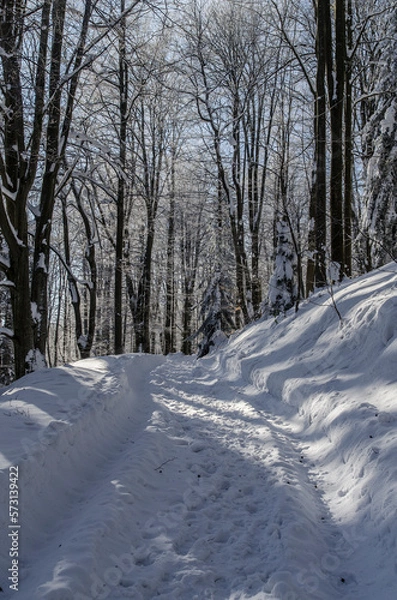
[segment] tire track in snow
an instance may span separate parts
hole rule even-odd
[[[340,565],[335,555],[336,540],[332,538],[332,553],[329,547],[332,535],[323,521],[324,509],[308,476],[306,466],[299,462],[299,455],[285,431],[276,426],[273,417],[254,408],[255,399],[217,379],[213,372],[202,367],[193,368],[191,362],[181,363],[168,361],[156,374],[159,404],[163,419],[160,427],[175,445],[177,458],[163,467],[165,484],[172,485],[181,473],[184,482],[174,503],[164,507],[151,517],[145,525],[138,553],[140,557],[129,574],[129,585],[112,593],[112,598],[188,600],[195,599],[279,598],[292,600],[329,599],[344,596],[343,585],[336,574]]]

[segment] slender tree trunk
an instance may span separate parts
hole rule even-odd
[[[54,331],[54,340],[53,342],[54,346],[54,350],[53,365],[56,366],[58,365],[58,360],[59,348],[58,350],[59,338],[60,326],[62,303],[62,299],[64,296],[64,277],[63,272],[59,269],[59,284],[58,282],[59,290],[59,294],[56,312],[56,317]]]
[[[71,269],[70,239],[69,232],[69,225],[66,210],[66,200],[63,198],[62,205],[63,228],[64,228],[63,234],[65,261],[67,269],[67,275],[68,285],[75,321],[75,335],[77,344],[79,348],[84,347],[81,344],[81,340],[83,336],[83,325],[81,315],[81,299],[76,279],[73,275]],[[81,354],[82,359],[86,357]]]
[[[166,306],[164,332],[164,354],[175,353],[175,262],[175,170],[174,157],[172,157],[171,176],[171,185],[170,200],[168,222],[167,249],[166,293]]]
[[[66,202],[63,198],[62,207],[64,234],[64,249],[67,272],[68,285],[75,319],[75,336],[81,359],[90,357],[95,334],[96,327],[97,297],[97,270],[95,246],[91,224],[82,204],[81,195],[81,191],[77,190],[74,184],[72,184],[72,190],[76,200],[78,210],[84,225],[87,243],[84,259],[87,263],[89,268],[89,283],[85,283],[85,288],[86,300],[84,306],[84,319],[81,314],[81,297],[78,286],[78,282],[72,271],[72,264],[70,248],[69,224],[66,209]],[[88,278],[84,273],[84,282]],[[84,263],[82,268],[86,269],[86,263]]]
[[[314,107],[314,160],[309,215],[310,220],[308,244],[309,250],[306,279],[306,292],[307,296],[316,287],[323,287],[326,283],[325,259],[326,243],[326,199],[327,195],[326,174],[326,90],[325,82],[326,68],[326,11],[328,7],[326,0],[318,0],[316,19],[317,26],[316,43],[317,66],[316,79],[316,91]]]
[[[262,133],[262,117],[264,101],[264,97],[260,99],[258,108],[255,105],[257,99],[253,97],[251,110],[247,116],[246,132],[247,174],[247,189],[249,222],[251,237],[251,262],[252,284],[252,305],[254,314],[259,315],[260,307],[262,300],[262,292],[259,272],[260,262],[260,230],[261,220],[264,198],[264,180],[266,179],[268,150],[266,145],[262,167],[262,174],[259,173],[260,155],[260,149]],[[269,136],[271,125],[271,118],[267,131],[267,136]]]
[[[148,221],[148,230],[142,266],[142,273],[139,281],[135,315],[135,352],[139,352],[150,353],[150,319],[151,297],[152,261],[152,255],[154,239],[154,218],[149,214]]]
[[[344,123],[345,144],[344,153],[344,180],[345,184],[344,195],[344,265],[345,273],[349,278],[352,273],[352,228],[353,206],[353,183],[352,179],[353,173],[353,155],[352,132],[352,120],[353,116],[352,101],[352,82],[351,61],[350,57],[353,49],[353,19],[352,0],[347,0],[346,38],[347,47],[349,51],[349,56],[346,56],[345,75],[345,90]]]
[[[319,23],[317,39],[318,64],[316,82],[315,134],[316,170],[314,195],[315,199],[315,240],[316,246],[315,250],[316,254],[315,259],[315,283],[316,287],[323,287],[326,283],[326,269],[325,265],[326,249],[326,200],[327,196],[326,137],[326,89],[325,84],[326,62],[326,17],[324,13],[324,1],[320,0],[319,5]]]
[[[242,204],[238,209],[238,214],[237,219],[232,215],[230,215],[232,233],[235,258],[236,280],[237,297],[236,302],[236,320],[238,329],[251,321],[251,313],[249,309],[248,295],[251,291],[251,278],[245,245],[245,233],[242,214]]]
[[[182,342],[182,352],[186,355],[190,355],[192,352],[192,342],[191,338],[192,334],[192,320],[194,299],[192,287],[188,281],[185,281],[184,292],[183,306],[182,313],[182,333],[183,337]]]
[[[114,348],[115,354],[122,354],[124,351],[123,336],[123,312],[122,308],[123,292],[123,267],[125,204],[125,189],[126,185],[125,178],[127,131],[128,105],[128,67],[126,59],[126,19],[124,16],[120,21],[119,48],[119,106],[120,120],[119,141],[120,145],[119,154],[120,167],[121,171],[118,180],[117,207],[116,242],[115,286],[114,295]],[[125,0],[121,0],[121,15],[125,10]]]
[[[331,259],[334,264],[339,266],[339,278],[341,278],[344,270],[344,220],[343,216],[344,200],[343,194],[344,160],[343,127],[345,80],[345,61],[346,57],[345,46],[345,0],[335,0],[335,58],[333,62],[332,51],[332,44],[329,39],[327,51],[328,55],[327,67],[328,75],[328,85],[330,108],[331,148],[330,197],[330,217]],[[330,16],[328,16],[327,21],[331,27]],[[328,0],[328,15],[331,13]]]
[[[182,233],[180,247],[180,252],[183,278],[182,282],[183,296],[182,321],[182,344],[181,349],[184,354],[190,355],[192,351],[193,317],[194,295],[198,270],[200,252],[202,240],[201,227],[203,204],[199,209],[197,221],[195,219],[193,228],[186,223],[182,224]],[[216,225],[217,229],[216,245],[217,249],[217,261],[221,261],[222,249],[222,203],[221,199],[222,191],[221,187],[218,187],[218,200],[217,221]]]

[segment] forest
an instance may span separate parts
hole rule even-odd
[[[96,355],[121,354],[126,352],[206,354],[210,347],[261,316],[281,317],[317,289],[324,288],[331,294],[339,282],[375,269],[397,258],[397,8],[388,0],[68,0],[0,0],[0,381],[3,386],[32,371]]]

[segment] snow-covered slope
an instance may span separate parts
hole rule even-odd
[[[395,263],[367,276],[315,296],[278,324],[269,319],[248,327],[214,355],[198,360],[177,355],[167,358],[137,355],[91,359],[29,376],[4,389],[0,401],[0,599],[14,597],[12,574],[19,590],[18,600],[164,599],[173,600],[277,599],[282,600],[394,600],[397,596],[397,269]]]

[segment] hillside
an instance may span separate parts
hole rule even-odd
[[[0,399],[0,600],[14,597],[13,584],[19,591],[17,600],[150,600],[157,598],[164,600],[338,600],[394,600],[397,596],[397,462],[397,264],[391,264],[368,275],[316,295],[284,319],[259,321],[241,332],[208,357],[130,355],[94,358],[27,376],[2,391]]]

